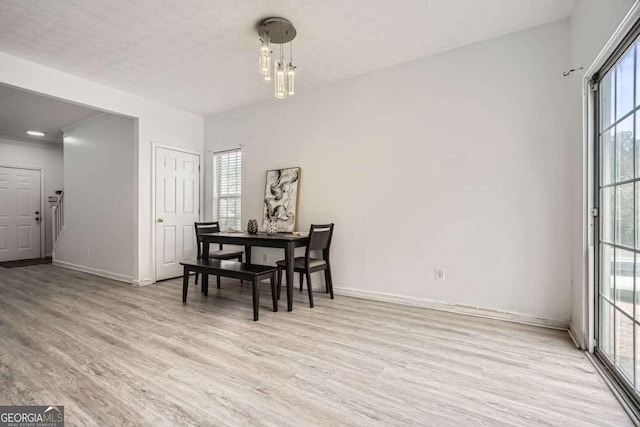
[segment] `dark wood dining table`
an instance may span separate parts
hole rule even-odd
[[[219,232],[215,233],[204,233],[200,234],[200,238],[203,244],[203,252],[204,256],[208,256],[211,243],[237,245],[245,247],[245,262],[251,264],[251,247],[283,248],[285,252],[286,272],[287,302],[287,310],[292,311],[295,248],[300,247],[307,247],[309,240],[308,235],[297,235],[290,233],[278,233],[270,235],[264,232],[259,232],[256,234],[251,234],[244,232]]]

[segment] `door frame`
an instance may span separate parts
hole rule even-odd
[[[616,30],[585,73],[582,83],[583,151],[583,165],[585,172],[583,176],[583,251],[585,258],[586,273],[583,285],[582,303],[583,311],[582,321],[586,331],[586,348],[590,353],[594,353],[596,336],[597,306],[598,265],[597,258],[597,237],[599,217],[593,217],[592,213],[597,206],[598,176],[596,169],[596,163],[598,159],[598,131],[596,119],[597,107],[596,93],[592,89],[592,81],[596,75],[625,40],[633,28],[640,19],[640,2],[636,2],[631,8]]]
[[[45,235],[46,223],[46,217],[44,209],[45,205],[45,191],[44,187],[45,183],[45,168],[42,168],[30,166],[20,166],[16,165],[0,164],[0,167],[16,169],[31,170],[40,171],[40,215],[41,219],[40,224],[40,258],[42,258],[46,255],[45,252],[45,242],[46,233]]]
[[[151,254],[153,266],[153,270],[152,283],[156,283],[156,271],[157,267],[156,262],[156,206],[156,154],[158,148],[190,154],[197,155],[199,159],[199,164],[198,177],[200,184],[200,190],[198,195],[199,203],[199,212],[198,217],[201,222],[203,215],[203,210],[202,203],[204,199],[204,190],[202,168],[202,152],[200,152],[177,146],[170,145],[152,141],[151,145],[152,155],[151,204]]]

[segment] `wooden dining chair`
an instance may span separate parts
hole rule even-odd
[[[219,222],[195,222],[194,227],[196,236],[197,248],[197,258],[200,259],[204,258],[203,249],[203,243],[200,236],[204,233],[213,233],[220,232]],[[233,250],[224,250],[223,244],[219,244],[219,250],[211,250],[209,253],[209,258],[220,260],[237,260],[242,263],[243,255],[243,251]],[[217,288],[220,289],[220,276],[217,276]],[[195,282],[197,285],[198,281],[199,273],[196,273]]]
[[[334,299],[330,262],[330,249],[334,225],[334,223],[323,225],[311,225],[309,236],[309,242],[304,257],[298,257],[294,259],[294,271],[300,273],[300,291],[302,291],[304,275],[306,277],[310,308],[314,308],[311,277],[311,273],[320,271],[324,271],[325,277],[325,291],[330,294],[331,299]],[[278,270],[278,298],[279,298],[282,279],[282,273],[286,268],[286,263],[284,259],[276,263]],[[312,251],[322,251],[322,258],[314,258],[310,255]]]

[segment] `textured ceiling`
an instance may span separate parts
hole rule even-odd
[[[576,0],[241,0],[29,0],[1,0],[0,5],[0,51],[59,69],[167,104],[205,115],[272,98],[273,87],[261,79],[257,72],[258,43],[255,26],[261,19],[272,16],[282,16],[292,21],[299,32],[294,44],[294,62],[298,65],[297,90],[303,90],[426,56],[434,53],[568,17]]]
[[[62,143],[62,129],[70,125],[87,120],[103,113],[99,111],[41,95],[2,85],[0,85],[0,135],[24,141],[44,141],[58,143]],[[26,130],[38,130],[46,133],[46,137],[34,137],[25,134]]]

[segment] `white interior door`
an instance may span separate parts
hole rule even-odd
[[[0,262],[26,259],[39,258],[41,254],[41,181],[40,170],[0,167]]]
[[[156,280],[160,280],[175,277],[182,276],[182,269],[179,262],[186,259],[192,259],[196,257],[196,249],[194,223],[199,220],[200,200],[200,180],[199,176],[200,160],[198,155],[157,147],[156,152],[155,178],[156,198],[156,249]]]

